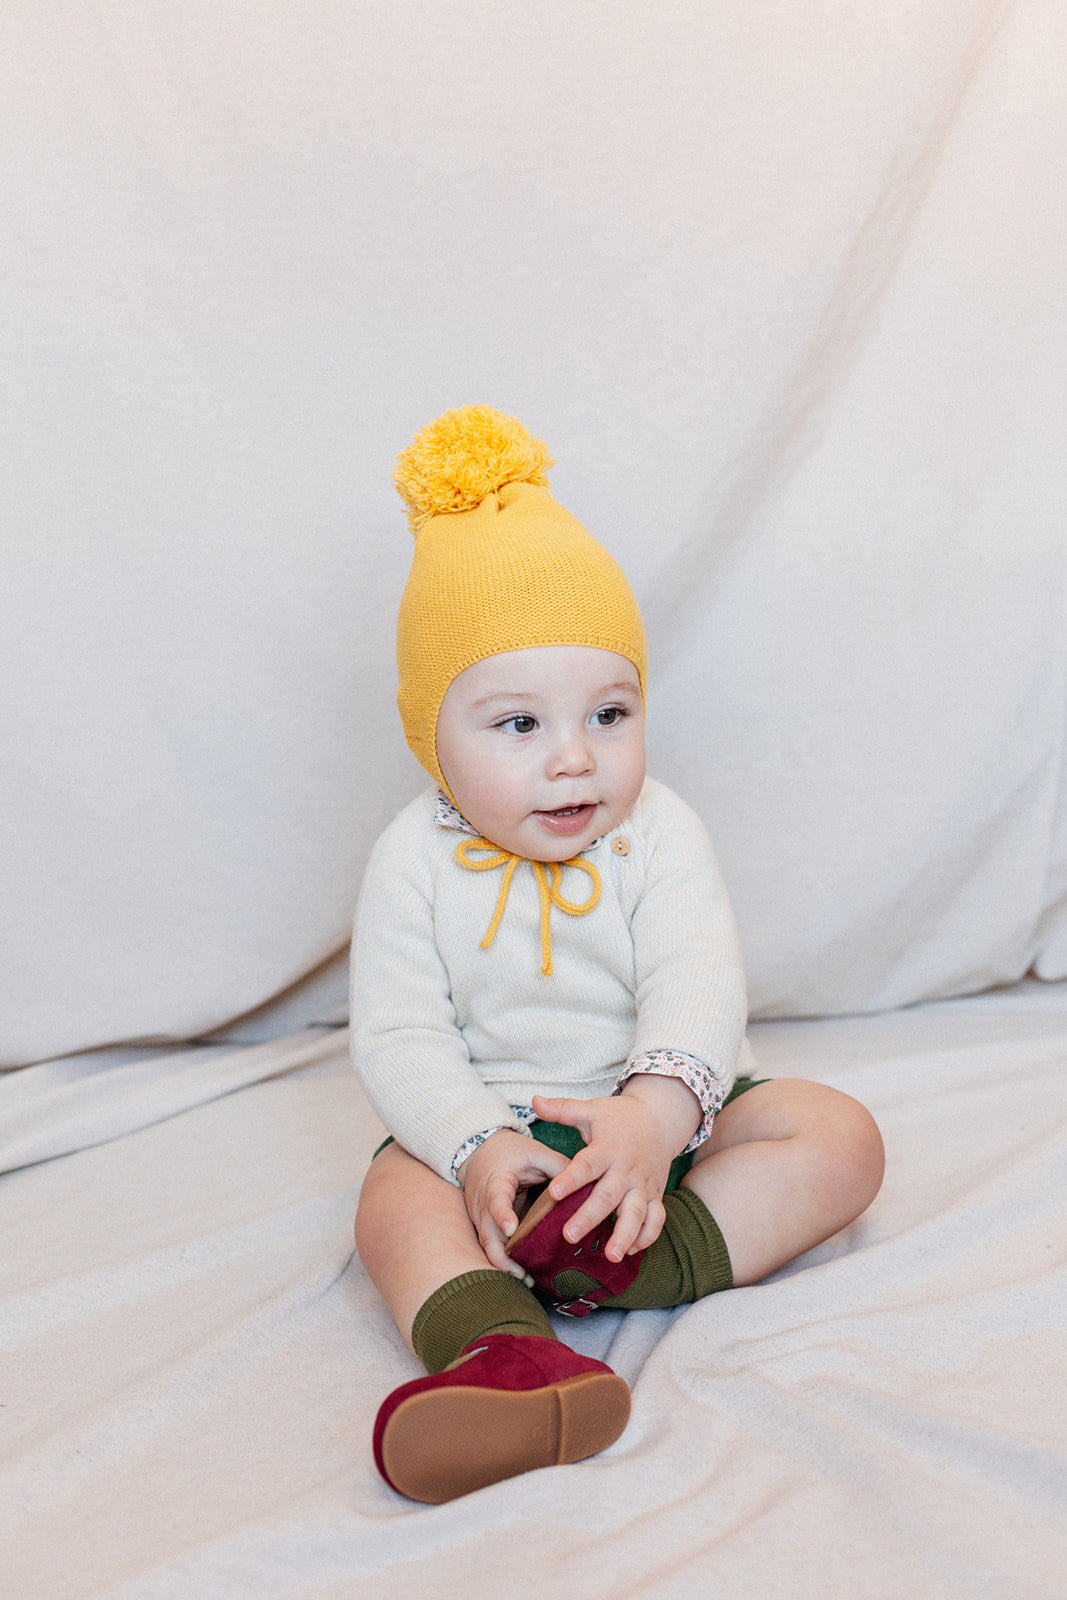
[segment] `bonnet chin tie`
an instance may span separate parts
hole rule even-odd
[[[552,904],[569,915],[578,916],[588,913],[597,905],[601,892],[601,882],[596,866],[576,856],[561,863],[529,860],[537,881],[541,905],[540,920],[542,975],[552,974],[550,913]],[[487,949],[491,946],[504,912],[513,876],[518,865],[528,859],[501,849],[485,838],[463,840],[455,849],[456,860],[465,868],[475,871],[485,871],[504,866],[504,872],[496,907],[486,933],[480,943],[480,948]],[[592,881],[591,894],[585,903],[577,904],[566,899],[559,892],[563,866],[575,867],[587,874]],[[489,851],[487,859],[473,860],[466,854],[470,850]]]

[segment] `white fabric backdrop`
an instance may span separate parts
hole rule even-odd
[[[446,406],[480,400],[519,414],[559,457],[553,489],[624,561],[646,610],[653,652],[652,769],[698,805],[713,831],[739,916],[759,1015],[861,1011],[1067,969],[1067,803],[1062,782],[1067,644],[1063,506],[1064,16],[1055,0],[787,0],[695,0],[337,3],[9,0],[0,19],[7,474],[0,625],[4,799],[0,1062],[8,1066],[118,1040],[204,1035],[288,989],[285,1017],[258,1015],[230,1037],[255,1038],[337,1014],[349,917],[371,839],[420,780],[392,711],[392,620],[410,549],[390,463],[414,429]]]

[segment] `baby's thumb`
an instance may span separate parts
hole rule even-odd
[[[533,1109],[540,1120],[560,1123],[578,1128],[582,1132],[584,1137],[588,1137],[588,1107],[584,1101],[571,1098],[553,1098],[537,1095],[533,1096]]]

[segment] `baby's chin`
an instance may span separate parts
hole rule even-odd
[[[583,851],[600,836],[603,830],[595,827],[586,827],[580,834],[560,837],[529,818],[522,826],[501,830],[479,830],[482,837],[498,849],[520,858],[548,863],[564,862]]]

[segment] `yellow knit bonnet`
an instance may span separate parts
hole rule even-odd
[[[441,704],[451,680],[478,660],[503,652],[550,645],[583,645],[615,652],[634,664],[644,695],[648,648],[638,607],[621,568],[576,518],[555,501],[548,489],[547,469],[553,465],[543,441],[533,438],[517,419],[480,405],[450,410],[422,429],[399,457],[394,481],[407,506],[416,549],[399,610],[397,642],[399,711],[409,745],[424,768],[447,791],[436,753],[436,725]]]

